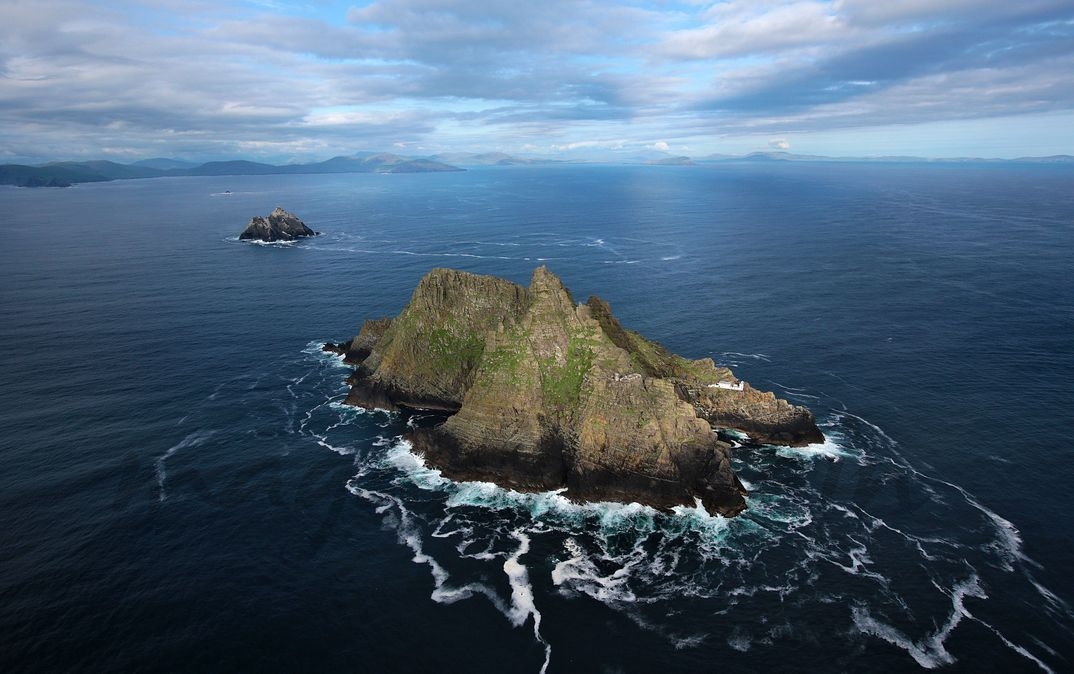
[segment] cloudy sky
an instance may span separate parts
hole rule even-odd
[[[1014,156],[1074,153],[1074,2],[1070,0],[728,0],[722,3],[697,0],[305,0],[0,0],[0,162],[107,157],[119,161],[161,156],[200,159],[240,157],[274,161],[320,159],[361,150],[388,150],[414,155],[456,151],[497,151],[577,157],[658,150],[695,156],[774,149],[827,155]]]

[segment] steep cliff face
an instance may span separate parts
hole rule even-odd
[[[717,428],[728,428],[745,432],[755,443],[796,446],[824,442],[824,436],[817,427],[813,415],[807,408],[793,405],[782,399],[777,399],[773,393],[756,390],[746,383],[742,391],[727,390],[709,387],[698,387],[693,381],[680,383],[680,395],[692,404],[699,415]]]
[[[347,358],[353,362],[360,359],[360,369],[369,374],[363,385],[380,396],[385,396],[392,401],[391,410],[398,406],[457,411],[473,381],[474,372],[482,359],[488,338],[505,324],[516,321],[528,304],[527,290],[505,280],[446,269],[434,269],[422,279],[405,309],[395,319],[367,322],[358,337],[352,341]]]
[[[535,271],[528,289],[496,278],[442,269],[433,270],[420,283],[406,308],[396,318],[367,321],[358,337],[345,346],[348,360],[358,364],[347,403],[389,409],[408,407],[440,409],[455,413],[439,427],[415,430],[411,438],[417,451],[450,478],[487,480],[521,489],[566,489],[571,499],[636,501],[663,508],[700,501],[711,511],[733,516],[745,507],[744,490],[730,468],[730,447],[716,440],[709,422],[716,418],[752,423],[757,415],[777,433],[783,407],[799,410],[761,394],[755,403],[730,405],[709,385],[733,377],[728,369],[715,367],[711,360],[689,361],[621,327],[606,303],[596,298],[578,306],[557,276],[542,267]]]
[[[720,388],[719,382],[732,382],[736,379],[730,369],[716,366],[711,359],[688,360],[669,352],[658,344],[622,327],[612,314],[608,304],[596,296],[587,301],[592,314],[600,323],[606,334],[619,346],[630,353],[632,361],[640,372],[670,380],[675,384],[679,397],[693,406],[699,416],[718,428],[728,428],[745,432],[756,443],[799,446],[823,441],[823,436],[817,427],[812,413],[807,409],[776,398],[773,393],[760,391],[743,382],[741,390]]]

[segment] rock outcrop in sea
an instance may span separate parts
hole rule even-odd
[[[262,216],[254,216],[239,237],[240,240],[258,240],[267,242],[284,241],[290,241],[304,237],[315,236],[319,233],[312,230],[295,215],[277,206],[267,218]]]
[[[544,267],[536,269],[528,288],[498,278],[436,268],[422,279],[405,309],[396,317],[366,321],[358,336],[346,343],[324,345],[356,366],[346,403],[367,408],[439,410],[451,414],[439,427],[417,428],[409,435],[414,450],[450,479],[488,481],[524,491],[566,489],[564,495],[576,501],[635,501],[662,509],[701,502],[709,512],[732,516],[745,509],[745,490],[731,468],[730,445],[718,440],[713,427],[739,429],[758,442],[800,445],[823,440],[810,412],[736,381],[730,370],[715,365],[711,359],[687,360],[621,326],[606,302],[596,297],[577,305],[562,281]]]

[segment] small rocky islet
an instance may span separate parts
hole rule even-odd
[[[535,270],[528,288],[496,277],[435,268],[421,280],[405,309],[396,317],[367,320],[356,337],[340,344],[326,344],[323,349],[340,354],[354,367],[346,404],[372,409],[441,411],[451,415],[437,427],[417,427],[407,436],[414,450],[448,479],[487,481],[522,491],[565,490],[563,495],[577,502],[602,501],[637,502],[663,510],[700,503],[710,512],[732,517],[746,508],[746,490],[731,468],[731,445],[719,439],[713,429],[733,429],[748,435],[751,442],[798,446],[824,441],[811,412],[736,380],[732,372],[708,359],[688,360],[623,327],[600,297],[577,304],[560,279],[543,266]]]
[[[268,217],[254,216],[239,236],[239,240],[253,240],[267,242],[292,241],[301,238],[319,235],[295,215],[277,206]]]

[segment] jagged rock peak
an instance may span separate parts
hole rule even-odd
[[[556,292],[562,291],[570,293],[560,278],[548,269],[544,264],[535,269],[531,277],[531,282],[530,286],[531,290],[546,290]]]
[[[715,439],[714,426],[740,429],[763,443],[775,439],[788,444],[805,444],[821,437],[809,412],[744,385],[734,389],[720,386],[736,380],[729,369],[716,366],[711,359],[688,360],[621,326],[607,303],[593,296],[586,305],[576,305],[564,283],[543,265],[534,271],[528,288],[502,279],[446,269],[433,269],[420,281],[405,309],[395,318],[366,321],[356,339],[331,347],[357,366],[347,404],[388,409],[436,409],[453,414],[440,427],[415,429],[411,435],[414,449],[451,479],[491,481],[522,490],[561,489],[571,499],[635,501],[665,509],[701,501],[710,511],[732,516],[745,508],[745,491],[730,466],[730,446]]]
[[[320,234],[311,229],[296,216],[280,207],[276,207],[268,217],[254,216],[239,237],[242,240],[257,240],[269,242],[282,241],[291,241],[299,238],[313,236]]]

